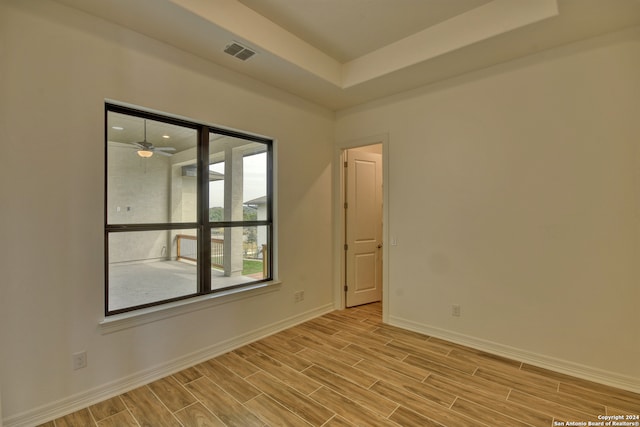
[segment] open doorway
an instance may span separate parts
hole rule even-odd
[[[343,236],[344,258],[342,262],[344,285],[344,296],[345,308],[382,301],[383,275],[383,166],[382,143],[346,149],[343,153],[343,205],[344,209],[343,220],[344,231]]]

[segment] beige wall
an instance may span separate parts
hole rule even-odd
[[[387,240],[397,239],[397,246],[385,245],[389,258],[386,308],[392,323],[606,381],[640,390],[640,320],[638,310],[640,279],[640,117],[640,29],[635,29],[557,49],[337,113],[337,141],[347,141],[384,133],[389,134],[388,179],[384,184],[390,201]],[[461,317],[451,317],[453,303],[461,306]]]
[[[1,143],[0,194],[2,216],[0,270],[0,370],[3,417],[9,425],[72,408],[74,403],[110,393],[198,357],[309,316],[332,306],[331,270],[331,160],[335,116],[331,112],[140,35],[49,1],[0,1],[0,139]],[[104,106],[106,98],[276,138],[277,172],[279,273],[283,285],[268,293],[103,335],[98,324],[103,314]],[[87,350],[88,368],[72,371],[71,353]],[[294,304],[293,291],[305,290],[305,301]]]

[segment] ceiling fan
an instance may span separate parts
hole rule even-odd
[[[173,147],[155,147],[152,143],[147,141],[146,131],[147,131],[146,123],[146,119],[144,119],[144,137],[143,141],[131,143],[117,144],[128,148],[136,149],[139,156],[145,158],[149,158],[155,153],[165,156],[173,156],[169,152],[177,150]]]

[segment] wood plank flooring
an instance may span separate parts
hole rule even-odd
[[[330,313],[147,385],[42,425],[49,427],[78,426],[226,426],[230,427],[273,426],[549,426],[570,422],[597,422],[599,415],[640,415],[640,395],[545,370],[416,333],[381,324],[381,304],[373,304]]]

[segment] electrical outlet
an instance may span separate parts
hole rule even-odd
[[[294,293],[294,300],[296,303],[304,300],[304,291],[298,291]]]
[[[460,305],[456,304],[455,304],[453,305],[452,306],[452,316],[456,317],[460,317],[461,313],[460,312]]]
[[[86,351],[76,353],[72,354],[72,359],[73,369],[76,370],[87,367],[87,355]]]

